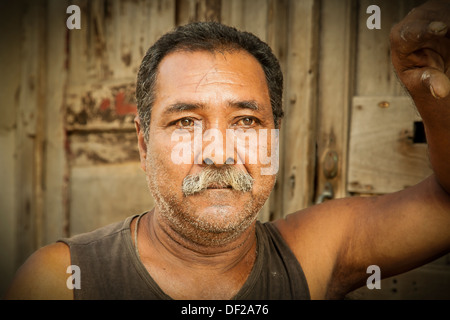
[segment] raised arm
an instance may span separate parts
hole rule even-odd
[[[298,258],[303,268],[309,284],[312,298],[339,298],[364,284],[368,276],[366,272],[368,265],[379,265],[383,278],[410,270],[426,263],[450,251],[450,53],[449,27],[450,23],[450,1],[431,1],[413,11],[391,31],[392,60],[398,76],[413,99],[423,119],[426,130],[429,152],[434,174],[417,185],[396,193],[371,198],[351,198],[331,201],[291,215],[275,223]]]
[[[447,193],[450,193],[450,62],[450,1],[431,1],[415,9],[401,22],[391,30],[391,42],[392,62],[399,78],[412,97],[424,121],[431,163],[437,180]]]

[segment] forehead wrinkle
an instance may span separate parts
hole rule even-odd
[[[219,69],[215,66],[212,66],[208,71],[204,73],[198,81],[194,91],[198,91],[199,87],[206,87],[210,85],[232,85],[241,87],[245,86],[239,82],[243,80],[239,78],[243,76],[236,73],[237,72],[232,72]]]

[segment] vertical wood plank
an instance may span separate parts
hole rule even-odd
[[[221,10],[222,0],[176,0],[176,25],[182,25],[196,21],[221,21]]]
[[[267,32],[267,42],[278,59],[284,76],[286,75],[287,69],[288,26],[289,6],[289,0],[272,0],[268,2]],[[267,202],[261,212],[261,221],[272,220],[283,217],[283,187],[282,178],[284,174],[284,159],[283,155],[285,148],[285,143],[284,139],[280,139],[279,144],[279,153],[280,159],[279,166],[279,170],[277,174],[277,180],[273,190]],[[284,126],[282,126],[280,132],[280,136],[282,138]]]
[[[374,2],[369,0],[361,0],[359,9],[358,38],[357,50],[358,54],[357,58],[356,95],[380,95],[387,94],[392,95],[401,94],[401,89],[397,82],[391,66],[390,59],[389,32],[391,28],[398,19],[400,5],[400,1],[395,2],[384,0]],[[381,29],[377,29],[369,30],[366,25],[366,21],[369,16],[366,12],[367,7],[373,4],[380,6],[381,12]],[[392,7],[392,11],[387,9]]]
[[[23,18],[23,25],[24,29],[21,74],[21,79],[17,125],[17,165],[16,169],[17,179],[17,216],[18,222],[17,226],[18,248],[17,263],[21,264],[40,244],[40,232],[42,221],[42,202],[36,198],[42,193],[36,188],[41,188],[42,182],[42,166],[42,136],[42,118],[40,114],[42,107],[45,74],[43,72],[43,63],[45,63],[45,22],[42,18],[45,14],[45,1],[30,1],[25,4],[25,12]]]
[[[34,228],[36,229],[35,244],[36,248],[43,246],[44,230],[44,181],[45,137],[45,116],[46,84],[46,80],[47,76],[46,71],[47,39],[46,35],[47,23],[41,18],[46,15],[47,5],[45,1],[38,10],[38,15],[39,41],[37,48],[39,62],[36,71],[39,84],[39,88],[36,95],[36,104],[35,111],[36,115],[35,124],[35,132],[33,156],[33,190],[35,205],[35,213],[36,219]]]
[[[62,14],[69,5],[67,1],[55,0],[49,0],[48,4],[47,19],[48,23],[47,32],[47,79],[45,113],[46,122],[45,131],[46,142],[45,147],[45,193],[44,197],[45,211],[44,229],[42,242],[46,244],[69,235],[68,216],[68,171],[66,143],[64,99],[68,80],[68,64],[69,56],[66,50],[69,45],[67,38],[78,32],[78,30],[67,30],[65,23],[66,15]],[[82,24],[82,28],[87,26]]]
[[[145,23],[143,23],[143,27],[146,25],[147,34],[145,38],[143,43],[145,48],[145,53],[148,47],[149,47],[160,37],[167,32],[173,29],[176,25],[176,4],[175,0],[158,0],[160,1],[147,0],[148,11],[146,15],[143,16]],[[139,59],[139,64],[141,62]]]
[[[0,296],[4,295],[16,269],[17,241],[17,194],[19,190],[16,171],[17,161],[16,149],[18,112],[21,78],[21,52],[23,31],[22,14],[24,7],[24,1],[17,1],[13,2],[0,2],[0,30],[9,30],[0,36],[0,47],[4,49],[0,51],[0,60],[2,64],[2,76],[0,80],[0,94],[2,98],[0,124],[0,163],[2,170],[0,170],[0,243],[2,248],[0,255]]]
[[[87,43],[84,39],[86,39],[89,31],[88,6],[88,0],[77,0],[72,3],[80,7],[81,15],[81,30],[74,29],[67,32],[68,42],[67,48],[68,50],[68,58],[67,62],[70,73],[70,85],[81,85],[89,80],[88,73],[89,68],[87,67],[88,61],[88,51],[89,51]]]
[[[111,13],[107,16],[102,8],[95,10],[95,16],[92,20],[102,28],[91,28],[91,32],[95,30],[102,30],[102,34],[98,31],[97,39],[98,38],[105,42],[105,47],[100,54],[97,54],[97,59],[105,61],[103,67],[105,76],[104,80],[129,78],[133,77],[133,71],[140,58],[138,54],[139,50],[140,39],[142,35],[137,28],[143,24],[148,27],[149,20],[157,18],[155,14],[151,12],[147,21],[143,21],[143,17],[142,10],[145,3],[133,1],[108,1],[108,5],[111,9]],[[145,6],[144,10],[149,8]]]
[[[244,24],[243,18],[244,10],[244,1],[229,0],[227,1],[223,1],[221,5],[221,22],[227,25],[232,26],[241,30]]]
[[[312,203],[314,190],[315,159],[316,101],[318,62],[318,34],[319,26],[317,22],[319,17],[319,2],[312,0],[306,1],[291,1],[289,9],[288,45],[287,62],[289,68],[286,75],[286,84],[284,134],[285,145],[290,147],[285,149],[284,155],[283,192],[283,214],[285,215],[306,207]]]
[[[195,0],[177,0],[176,3],[176,24],[179,25],[183,25],[196,21],[197,10],[196,9],[197,1]]]
[[[407,95],[398,80],[391,63],[390,54],[389,34],[392,27],[398,22],[414,7],[425,1],[409,0],[392,1],[386,0],[360,0],[359,4],[358,35],[356,69],[359,71],[356,75],[356,95],[362,96],[389,95]],[[366,12],[369,5],[379,5],[381,12],[381,29],[375,29],[371,30],[367,28],[366,23],[369,16]]]
[[[269,2],[268,0],[231,0],[222,2],[221,17],[221,21],[225,24],[235,27],[240,30],[244,30],[253,33],[263,41],[267,41],[268,6]]]
[[[322,0],[321,7],[320,59],[319,68],[318,97],[317,138],[317,156],[318,160],[316,171],[317,179],[315,199],[324,191],[326,180],[332,184],[335,198],[341,198],[346,196],[348,133],[351,99],[353,95],[354,62],[356,39],[356,27],[357,12],[356,2],[352,0],[341,1],[329,0]],[[338,169],[336,178],[327,179],[323,172],[325,158],[329,152],[336,152],[338,157]]]

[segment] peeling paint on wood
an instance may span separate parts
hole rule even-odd
[[[135,94],[135,83],[127,83],[129,84],[111,85],[94,85],[83,89],[77,88],[67,95],[66,123],[68,131],[81,130],[97,130],[120,129],[134,129],[134,119],[137,113],[137,109],[134,96]]]

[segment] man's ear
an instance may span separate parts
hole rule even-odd
[[[145,137],[144,130],[141,130],[141,127],[140,120],[139,116],[136,116],[134,120],[138,141],[138,146],[140,158],[141,167],[144,172],[146,171],[146,164],[147,148],[147,144],[145,140]]]

